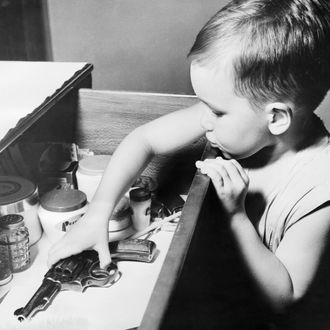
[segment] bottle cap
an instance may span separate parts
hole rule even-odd
[[[0,219],[0,228],[5,229],[15,229],[21,226],[23,222],[24,219],[23,216],[22,216],[18,214],[6,214],[8,215],[1,216]]]
[[[87,175],[91,175],[93,176],[100,175],[103,173],[107,166],[110,160],[111,156],[109,155],[92,155],[94,156],[90,156],[86,157],[79,161],[79,165],[78,167],[80,172]]]
[[[142,188],[134,188],[136,189],[132,189],[129,193],[130,199],[133,201],[138,201],[136,202],[143,201],[147,200],[151,198],[151,192]]]
[[[83,207],[87,204],[87,199],[86,194],[79,190],[71,189],[55,189],[43,195],[40,201],[41,206],[46,210],[56,212],[68,212],[73,211],[79,209]]]
[[[151,177],[149,176],[141,175],[141,176],[137,178],[132,187],[136,187],[143,188],[146,190],[148,190],[151,192],[155,192],[157,189],[157,184],[155,180]]]

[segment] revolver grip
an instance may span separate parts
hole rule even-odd
[[[141,262],[150,263],[154,260],[156,252],[156,245],[153,241],[144,239],[135,239],[131,238],[123,240],[109,243],[109,248],[111,253],[111,257],[119,261],[134,261]]]
[[[48,278],[45,278],[42,283],[42,284],[30,300],[25,307],[20,308],[15,311],[14,314],[20,322],[30,318],[39,311],[46,309],[51,302],[61,289],[61,283],[52,280]]]

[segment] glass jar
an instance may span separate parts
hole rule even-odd
[[[11,285],[11,281],[13,277],[11,266],[9,251],[9,246],[7,245],[1,245],[0,243],[0,303],[4,297],[10,289]]]
[[[11,264],[9,250],[9,245],[5,244],[0,244],[0,286],[5,284],[9,282],[12,278]]]
[[[0,217],[0,248],[4,254],[5,250],[8,249],[11,269],[12,272],[19,272],[29,267],[30,263],[29,235],[28,230],[24,223],[24,217],[18,214],[9,214],[4,216]]]

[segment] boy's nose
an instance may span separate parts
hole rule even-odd
[[[201,119],[201,123],[202,127],[208,131],[212,131],[214,128],[214,122],[216,118],[216,116],[211,110],[207,109],[204,113]]]

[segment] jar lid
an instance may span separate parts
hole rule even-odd
[[[87,175],[100,175],[103,173],[107,166],[110,160],[111,156],[109,155],[92,155],[94,156],[90,156],[86,157],[79,161],[79,165],[78,167],[80,172]]]
[[[87,199],[86,194],[79,190],[71,189],[55,189],[48,192],[41,197],[40,203],[42,207],[46,210],[56,212],[68,212],[73,211],[79,209],[83,207],[87,204]]]
[[[6,214],[8,215],[1,216],[0,219],[0,228],[5,229],[15,229],[21,226],[23,222],[24,219],[23,216],[22,216],[18,214]]]
[[[129,193],[130,199],[134,201],[143,201],[147,200],[151,198],[151,192],[142,188],[133,188]]]
[[[7,206],[10,204],[20,203],[23,201],[32,205],[36,203],[38,199],[38,190],[36,184],[24,178],[15,176],[0,176],[0,214],[2,206]]]

